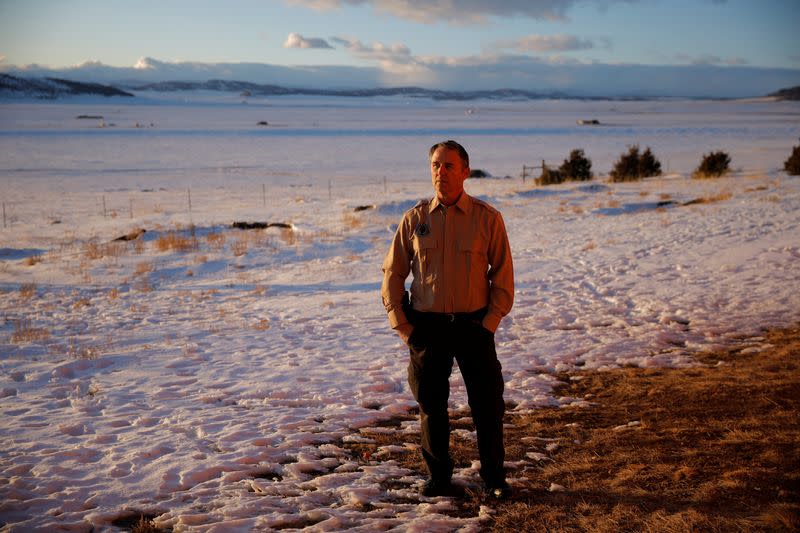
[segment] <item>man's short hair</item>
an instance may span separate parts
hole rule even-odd
[[[440,148],[444,148],[451,149],[457,151],[462,161],[465,168],[469,168],[469,156],[467,152],[464,147],[457,142],[453,140],[448,140],[441,142],[437,143],[432,146],[429,151],[429,160],[431,159],[435,151]]]

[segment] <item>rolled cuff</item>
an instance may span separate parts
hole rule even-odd
[[[502,318],[502,316],[493,313],[489,313],[483,318],[482,322],[482,326],[493,333],[496,331]]]
[[[408,323],[408,320],[404,312],[400,309],[393,309],[388,312],[388,317],[392,330],[403,324]]]

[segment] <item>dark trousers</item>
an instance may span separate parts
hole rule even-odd
[[[455,357],[466,386],[468,401],[476,429],[481,468],[479,473],[487,485],[496,486],[505,482],[503,432],[503,417],[505,410],[501,366],[497,358],[493,334],[481,326],[480,321],[484,311],[466,315],[444,315],[429,313],[413,313],[414,330],[409,340],[410,358],[408,377],[411,390],[419,406],[420,412],[422,453],[432,479],[449,480],[454,470],[449,451],[450,428],[448,415],[449,380]]]

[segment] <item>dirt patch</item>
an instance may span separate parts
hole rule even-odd
[[[745,339],[727,350],[696,355],[699,366],[685,369],[653,369],[625,368],[603,372],[586,371],[560,376],[564,382],[557,394],[586,400],[568,408],[544,408],[527,415],[507,415],[506,446],[514,495],[509,501],[492,505],[496,511],[485,525],[487,531],[536,531],[567,532],[648,531],[671,532],[698,531],[797,531],[800,524],[800,326],[767,333],[761,338]],[[454,438],[451,444],[455,460],[462,465],[477,457],[474,441]],[[476,516],[483,499],[479,493],[458,501],[457,516]],[[418,452],[397,456],[405,467],[425,473]]]
[[[763,339],[745,340],[734,348],[696,356],[702,366],[686,369],[649,369],[627,368],[605,372],[584,372],[567,376],[558,394],[586,399],[590,406],[546,409],[527,416],[512,417],[506,436],[509,460],[522,460],[532,452],[547,455],[540,465],[516,473],[524,488],[514,500],[500,506],[490,527],[501,532],[513,526],[516,530],[541,531],[795,531],[800,526],[800,327],[766,333]]]

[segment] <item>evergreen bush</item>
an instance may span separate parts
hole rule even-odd
[[[708,153],[704,155],[700,164],[693,174],[693,177],[698,178],[704,178],[719,177],[730,171],[729,165],[731,160],[729,155],[722,151]]]
[[[793,175],[800,175],[800,145],[793,147],[793,151],[789,158],[785,161],[784,165],[784,169],[788,174]]]
[[[639,159],[639,171],[640,177],[644,178],[654,176],[658,176],[662,174],[660,161],[654,156],[650,148],[648,146]]]
[[[653,154],[648,146],[644,152],[640,154],[638,145],[629,146],[628,152],[622,154],[615,164],[610,174],[611,182],[635,181],[647,177],[656,176],[661,175],[661,165],[659,161]]]
[[[567,180],[582,181],[587,181],[592,179],[593,175],[591,171],[592,164],[590,159],[586,158],[584,151],[581,149],[576,149],[571,151],[570,155],[568,160],[564,160],[563,164],[558,168],[559,172],[563,174]]]

